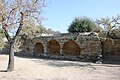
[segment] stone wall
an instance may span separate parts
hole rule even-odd
[[[103,51],[103,60],[116,61],[120,61],[120,39],[113,39],[107,38],[109,39],[104,39],[106,40],[102,41]]]
[[[73,33],[68,33],[66,34],[56,35],[52,36],[48,36],[36,37],[32,39],[29,38],[24,36],[24,37],[19,38],[15,41],[17,42],[15,48],[15,55],[24,56],[43,58],[49,58],[62,59],[84,61],[95,61],[100,60],[101,56],[104,62],[105,60],[114,61],[120,61],[120,39],[100,38],[98,37],[96,33],[79,33],[71,34]],[[7,51],[6,48],[5,51]]]
[[[97,59],[97,58],[102,51],[102,49],[100,39],[96,34],[92,33],[87,34],[83,33],[74,33],[76,34],[68,33],[70,34],[66,33],[68,34],[63,34],[59,35],[51,36],[36,37],[32,39],[22,39],[21,41],[17,41],[22,45],[19,46],[17,51],[15,52],[20,52],[16,54],[18,55],[27,56],[43,57],[54,58],[63,58],[72,60],[89,61],[96,61]]]

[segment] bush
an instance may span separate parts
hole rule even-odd
[[[68,29],[68,32],[73,32],[71,33],[78,32],[89,32],[93,31],[96,27],[96,24],[89,18],[85,17],[77,18],[79,17],[75,18],[71,24],[70,25]]]

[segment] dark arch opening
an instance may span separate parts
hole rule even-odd
[[[34,48],[34,52],[39,53],[44,53],[44,49],[42,43],[38,42],[39,43],[36,43]]]
[[[50,40],[48,43],[48,52],[51,53],[55,53],[59,54],[60,52],[60,44],[55,40]]]
[[[81,52],[79,45],[74,41],[70,40],[66,42],[65,42],[63,46],[63,53],[69,55],[80,55],[80,50]]]

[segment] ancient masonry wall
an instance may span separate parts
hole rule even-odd
[[[69,33],[67,34],[63,34],[54,36],[42,37],[36,37],[30,40],[31,39],[22,39],[22,41],[18,41],[20,45],[21,46],[16,46],[16,52],[20,52],[18,53],[17,54],[17,55],[26,56],[44,57],[52,58],[67,59],[73,60],[88,61],[96,61],[99,54],[101,54],[102,50],[101,42],[99,37],[97,35],[93,34],[87,34],[79,33],[71,34],[73,33]]]
[[[101,38],[102,42],[102,49],[103,47],[102,51],[103,55],[102,53],[103,57],[103,60],[116,61],[120,61],[120,39],[106,39],[102,40]]]
[[[28,56],[42,58],[47,58],[64,59],[70,60],[87,61],[96,61],[101,59],[101,57],[103,61],[105,60],[120,61],[120,39],[100,38],[94,33],[86,33],[88,34],[82,33],[77,33],[73,34],[71,33],[68,33],[64,34],[56,35],[52,36],[48,36],[36,37],[32,39],[30,39],[25,36],[22,37],[16,41],[17,43],[15,47],[16,52],[15,55],[24,56]],[[5,51],[7,51],[6,48]]]

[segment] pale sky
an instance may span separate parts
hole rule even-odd
[[[115,16],[118,14],[120,14],[120,0],[47,0],[47,5],[45,9],[44,10],[43,14],[46,19],[47,20],[44,20],[42,24],[45,26],[43,27],[50,28],[55,31],[59,31],[64,33],[67,32],[68,27],[75,17],[82,16],[90,17],[91,19],[96,20],[94,19],[99,19],[103,17],[108,17],[106,16],[110,17]]]

